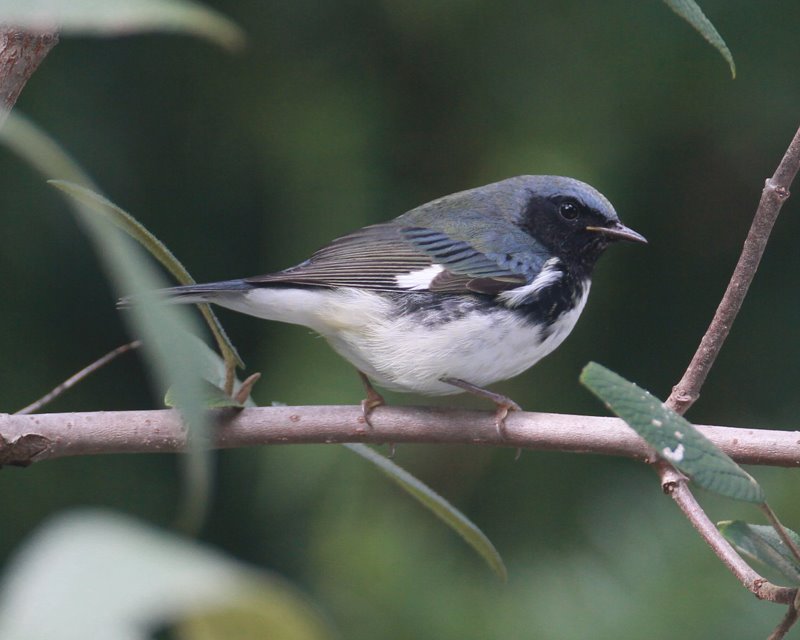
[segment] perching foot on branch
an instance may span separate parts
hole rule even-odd
[[[358,373],[364,387],[366,396],[361,402],[362,414],[365,422],[370,429],[374,428],[369,417],[376,408],[386,404],[382,395],[375,390],[367,376],[359,370]]]
[[[495,424],[498,434],[502,440],[508,440],[508,435],[506,428],[505,421],[509,411],[522,411],[521,407],[515,402],[506,396],[486,389],[457,378],[443,377],[441,381],[464,390],[478,397],[488,399],[496,405],[497,409],[495,415]]]

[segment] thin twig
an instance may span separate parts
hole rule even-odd
[[[799,563],[800,561],[800,549],[788,534],[786,530],[768,503],[765,502],[758,506],[762,511],[784,544]]]
[[[136,349],[141,345],[141,341],[136,340],[116,348],[82,369],[60,384],[44,396],[15,413],[15,415],[23,415],[35,413],[79,382],[107,364],[119,356],[129,351]]]
[[[798,590],[798,594],[793,603],[789,605],[789,607],[784,617],[779,624],[770,635],[767,640],[782,640],[797,621],[798,619],[798,609],[800,609],[800,590]]]
[[[699,397],[700,390],[721,348],[740,309],[760,262],[772,229],[783,204],[789,198],[789,189],[800,167],[800,129],[798,129],[772,178],[766,181],[758,207],[739,259],[728,286],[709,327],[683,377],[674,388],[665,404],[681,414],[685,413]]]
[[[776,586],[762,577],[747,564],[724,537],[720,534],[716,526],[708,517],[689,490],[686,478],[665,461],[657,461],[654,465],[659,474],[664,492],[671,496],[695,529],[709,545],[717,556],[742,584],[758,598],[780,603],[792,603],[797,595],[797,589]]]

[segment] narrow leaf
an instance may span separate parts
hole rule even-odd
[[[172,387],[172,394],[190,430],[189,455],[181,458],[184,470],[184,501],[177,525],[186,531],[196,531],[204,518],[209,501],[211,482],[211,456],[206,446],[208,424],[203,397],[203,384],[198,372],[203,369],[199,352],[191,338],[197,331],[192,314],[176,305],[164,305],[151,293],[144,293],[139,298],[141,302],[125,316],[130,322],[133,334],[144,338],[143,351],[160,392]],[[79,221],[90,237],[119,296],[135,291],[151,292],[167,284],[139,248],[110,224],[120,227],[146,247],[164,247],[158,258],[174,258],[171,253],[128,214],[85,186],[63,181],[56,185],[67,194]],[[76,162],[54,141],[42,131],[13,112],[0,129],[0,141],[17,153],[47,177],[63,176],[87,186],[92,182]],[[226,358],[225,389],[231,389],[235,386],[234,361],[241,361],[210,310],[203,311]],[[166,266],[184,269],[180,263],[161,260]]]
[[[179,283],[184,285],[195,284],[195,281],[184,266],[162,242],[136,219],[124,210],[117,208],[99,210],[98,212],[108,216],[109,220],[136,241],[174,276]],[[198,306],[218,344],[221,351],[227,360],[231,361],[233,366],[244,367],[244,363],[228,337],[216,315],[208,304],[199,304]]]
[[[592,362],[585,367],[581,375],[581,382],[605,403],[607,407],[621,418],[643,438],[657,453],[700,486],[708,490],[733,499],[755,503],[763,503],[765,499],[763,491],[754,479],[682,417],[661,403],[656,397],[599,364]]]
[[[443,498],[412,475],[388,459],[362,444],[345,444],[344,446],[375,465],[390,478],[455,531],[482,557],[489,566],[503,581],[507,580],[507,571],[502,559],[494,546],[482,531],[464,515]]]
[[[58,178],[82,185],[98,192],[100,191],[77,162],[49,136],[16,110],[10,113],[4,126],[0,128],[0,141],[27,161],[47,178]],[[102,210],[109,216],[109,221],[116,225],[139,243],[175,277],[180,284],[195,284],[194,280],[182,264],[167,247],[126,211],[117,208]],[[224,386],[233,376],[233,370],[236,365],[243,368],[244,364],[217,317],[209,305],[198,305],[228,365],[226,375],[220,385]]]
[[[240,28],[227,18],[215,11],[191,0],[24,0],[0,0],[0,12],[4,23],[19,28],[32,31],[57,29],[60,33],[105,36],[115,36],[146,32],[161,32],[184,33],[202,37],[230,49],[240,48],[244,42],[244,35]]]
[[[174,401],[190,431],[189,454],[184,460],[186,478],[185,487],[187,494],[184,514],[181,518],[181,526],[188,531],[199,527],[207,506],[211,480],[210,455],[206,445],[209,423],[204,401],[204,388],[202,379],[197,374],[200,365],[197,353],[189,336],[198,332],[194,317],[185,309],[176,305],[163,305],[154,291],[164,285],[163,279],[138,246],[108,223],[108,219],[120,214],[121,210],[104,197],[84,187],[64,181],[49,181],[66,195],[79,219],[93,241],[102,260],[107,274],[118,293],[133,290],[150,291],[140,296],[140,303],[131,308],[129,314],[133,333],[142,337],[144,351],[159,386],[163,390],[171,387]]]
[[[739,552],[764,564],[776,570],[782,575],[789,580],[792,586],[800,586],[800,564],[780,538],[773,527],[765,525],[755,525],[740,521],[724,521],[717,524],[720,531],[724,536]],[[800,535],[786,528],[787,533],[796,545],[800,545]]]
[[[190,334],[189,339],[194,343],[198,364],[197,374],[210,384],[224,391],[230,371],[229,367],[220,355],[206,344],[203,340],[196,336]],[[238,378],[234,377],[231,397],[235,397],[241,388],[243,383]],[[249,396],[244,406],[256,406]]]
[[[736,78],[736,68],[732,55],[725,42],[714,26],[702,11],[698,4],[693,0],[664,0],[668,7],[685,20],[708,42],[717,49],[729,66],[733,78]]]

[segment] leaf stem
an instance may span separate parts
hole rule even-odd
[[[109,220],[135,240],[144,248],[183,285],[196,283],[188,271],[164,243],[163,243],[141,223],[128,213],[120,209],[116,209],[105,212]],[[244,364],[216,316],[211,309],[209,304],[198,304],[197,306],[207,323],[217,343],[226,365],[226,371],[225,392],[232,395],[236,365],[243,368]]]

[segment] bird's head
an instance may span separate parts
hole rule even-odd
[[[514,217],[514,223],[555,255],[589,271],[609,244],[622,240],[644,243],[648,242],[642,235],[622,224],[613,206],[601,193],[586,183],[570,178],[555,176],[523,176],[511,180],[519,182],[516,186],[524,195],[518,200],[519,206]]]

